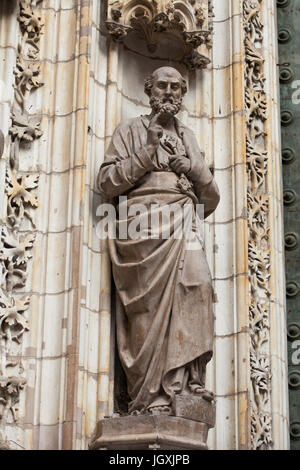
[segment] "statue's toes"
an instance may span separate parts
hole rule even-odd
[[[165,414],[168,415],[171,413],[171,408],[168,406],[154,406],[149,408],[149,413],[153,415]]]

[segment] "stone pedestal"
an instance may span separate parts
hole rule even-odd
[[[160,414],[154,415],[127,416],[115,418],[107,418],[98,422],[95,434],[89,446],[90,450],[147,450],[151,449],[174,450],[207,450],[207,440],[208,430],[214,426],[215,422],[215,405],[200,398],[183,396],[175,396],[173,405],[173,409],[177,416],[171,416]]]

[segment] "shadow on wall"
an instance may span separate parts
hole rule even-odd
[[[18,6],[18,0],[2,0],[0,3],[0,15],[4,15],[8,16],[13,14]]]

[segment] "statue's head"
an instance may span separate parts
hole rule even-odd
[[[145,92],[150,98],[150,105],[153,111],[156,113],[163,111],[163,113],[168,114],[175,115],[179,112],[184,94],[187,92],[187,86],[186,81],[176,69],[172,67],[165,66],[157,69],[152,73],[152,75],[145,80]]]

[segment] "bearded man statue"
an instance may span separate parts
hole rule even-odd
[[[183,97],[187,90],[186,81],[177,70],[171,67],[160,67],[145,82],[145,92],[150,97],[151,113],[123,122],[116,128],[98,176],[98,184],[102,195],[113,199],[117,210],[117,237],[109,239],[109,248],[117,297],[116,316],[116,328],[119,357],[126,376],[129,399],[128,412],[132,414],[159,413],[172,414],[172,403],[176,394],[201,396],[208,401],[213,400],[213,394],[205,389],[205,378],[206,364],[212,358],[213,336],[212,280],[204,252],[203,237],[197,232],[196,215],[196,203],[204,206],[204,217],[209,216],[217,207],[219,200],[218,188],[192,131],[182,124],[175,116],[180,110]],[[189,249],[186,236],[175,237],[176,216],[159,225],[158,236],[124,237],[119,236],[121,225],[128,222],[138,223],[150,217],[150,209],[175,205],[192,214],[193,249]],[[161,236],[167,222],[170,236],[166,237]],[[127,221],[122,215],[126,205]]]

